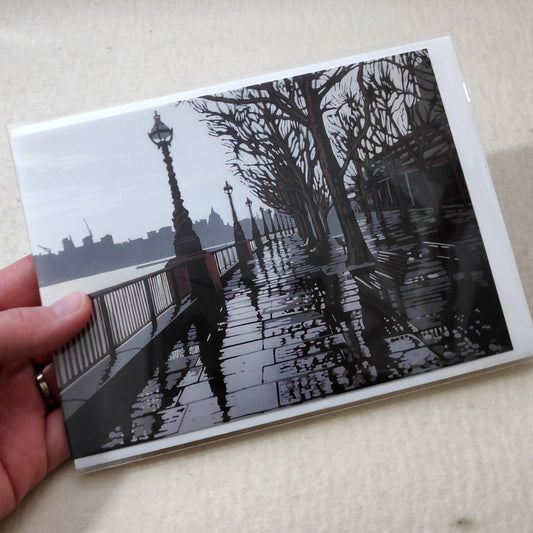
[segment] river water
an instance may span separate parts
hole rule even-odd
[[[157,271],[163,268],[170,258],[165,258],[158,261],[123,268],[86,277],[67,281],[61,283],[40,288],[41,298],[43,305],[49,305],[66,295],[74,291],[81,291],[90,294],[95,292]]]

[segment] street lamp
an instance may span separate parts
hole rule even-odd
[[[279,213],[276,211],[275,210],[274,214],[276,221],[278,227],[281,234],[283,234],[283,232],[285,229],[285,228],[280,219]]]
[[[290,233],[291,229],[291,226],[289,216],[285,214],[283,214],[282,217],[283,224],[286,229],[287,233]]]
[[[270,232],[268,227],[266,223],[265,216],[265,211],[263,207],[260,207],[260,210],[262,218],[264,230],[264,233],[266,237],[268,242],[270,243]]]
[[[169,152],[169,147],[173,138],[173,129],[169,127],[161,121],[160,115],[155,110],[154,115],[154,125],[151,131],[148,135],[151,140],[163,153],[168,175],[174,210],[172,214],[172,219],[175,233],[174,242],[174,249],[176,257],[184,257],[203,252],[201,243],[193,228],[193,225],[188,212],[183,203],[172,163],[172,159]]]
[[[148,134],[151,140],[159,147],[161,146],[161,143],[167,143],[169,146],[172,141],[173,137],[173,128],[169,128],[160,120],[160,116],[155,110],[154,115],[154,125],[150,133]]]
[[[252,255],[248,242],[245,236],[241,225],[237,218],[236,212],[234,206],[232,197],[233,187],[226,181],[223,190],[228,196],[232,212],[234,232],[234,240],[240,262],[244,262],[250,259]]]
[[[277,237],[278,229],[275,223],[274,219],[272,215],[272,211],[271,209],[267,209],[267,212],[269,216],[272,230],[273,236],[274,239],[277,240],[278,236]]]
[[[263,246],[263,244],[258,226],[257,225],[251,209],[252,201],[247,197],[245,204],[246,204],[249,209],[250,216],[251,220],[252,230],[252,235],[258,249],[261,249]]]

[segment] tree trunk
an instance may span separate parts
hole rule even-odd
[[[363,187],[361,182],[362,178],[359,174],[354,180],[358,195],[359,204],[365,215],[365,218],[368,224],[372,223],[372,215],[370,207],[365,193],[364,192]]]
[[[397,171],[396,167],[393,165],[389,165],[390,183],[394,194],[398,202],[398,206],[400,210],[401,220],[404,222],[410,220],[408,210],[405,199],[406,195],[404,192],[405,188],[400,181],[400,176]]]
[[[325,232],[329,235],[331,234],[328,221],[328,215],[329,209],[327,208],[320,208],[320,206],[318,210],[319,212],[320,218],[322,222]]]
[[[312,197],[305,190],[304,197],[305,204],[307,208],[307,212],[314,230],[314,233],[317,241],[320,243],[326,242],[328,237],[321,218],[319,214],[318,209]]]
[[[345,189],[344,178],[341,174],[341,169],[332,150],[330,142],[322,118],[319,99],[311,85],[312,80],[300,77],[300,84],[305,102],[309,120],[308,126],[314,140],[320,165],[326,182],[330,191],[331,196],[345,239],[347,250],[346,266],[355,266],[375,261],[365,242]]]
[[[298,233],[304,241],[308,240],[314,244],[315,240],[312,229],[305,213],[299,210],[294,212],[293,215],[297,228]]]

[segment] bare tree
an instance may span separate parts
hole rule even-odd
[[[232,92],[228,95],[206,97],[191,102],[193,107],[203,115],[211,135],[221,138],[231,156],[229,163],[235,175],[239,176],[259,199],[271,207],[296,219],[303,237],[313,242],[324,242],[327,237],[324,216],[320,214],[321,206],[329,204],[329,190],[325,187],[316,159],[316,151],[308,131],[300,124],[283,116],[282,112],[266,98],[261,88],[248,88]]]
[[[274,125],[279,132],[283,132],[285,128],[295,129],[306,142],[299,145],[301,159],[308,153],[307,180],[313,175],[313,182],[323,179],[326,186],[313,187],[313,197],[318,191],[323,201],[326,190],[331,198],[331,204],[316,201],[308,204],[310,218],[318,229],[327,219],[327,212],[332,204],[336,212],[345,238],[347,249],[347,266],[366,264],[374,260],[365,242],[348,198],[343,178],[350,161],[340,164],[335,156],[324,120],[328,109],[324,104],[327,94],[353,69],[353,65],[324,72],[311,73],[290,79],[278,80],[222,95],[207,96],[203,99],[215,103],[219,106],[214,112],[207,106],[197,107],[210,120],[215,122],[223,109],[222,104],[232,107],[233,114],[245,106],[257,113],[253,131],[254,136],[259,143],[263,143],[265,133],[269,135],[268,141],[272,141],[270,125]],[[240,144],[237,133],[238,128],[233,128],[229,131],[216,127],[211,130],[213,135],[222,135],[230,139],[234,151]],[[296,144],[288,144],[288,152],[294,160]],[[316,205],[321,205],[319,219],[313,218],[312,212],[319,211]],[[274,146],[279,150],[279,144],[266,142],[263,146]],[[282,136],[286,142],[291,137]],[[257,142],[254,151],[259,146]],[[315,163],[313,169],[310,163]]]
[[[428,184],[427,195],[434,206],[441,202],[435,189],[431,187],[427,173],[432,167],[443,163],[443,151],[454,152],[454,147],[443,106],[427,52],[422,50],[369,62],[361,63],[338,85],[336,92],[331,92],[327,120],[328,131],[339,163],[347,166],[345,176],[355,189],[361,206],[370,222],[369,197],[380,216],[380,202],[376,180],[383,179],[387,184],[388,192],[400,208],[404,218],[408,217],[408,202],[405,183],[400,173],[405,168],[417,168],[425,178],[424,183]],[[455,153],[450,153],[446,159],[453,164],[457,161]]]
[[[233,156],[231,163],[233,169],[266,204],[295,217],[303,233],[315,236],[320,242],[326,237],[328,211],[334,207],[346,241],[348,266],[366,264],[374,260],[365,242],[347,193],[347,184],[353,184],[359,205],[371,221],[371,204],[379,210],[381,202],[376,181],[385,171],[390,191],[405,216],[409,212],[405,197],[399,190],[401,184],[399,169],[406,158],[423,173],[439,162],[440,153],[434,149],[441,137],[443,146],[452,146],[443,107],[427,53],[419,51],[274,81],[222,94],[202,97],[192,105],[205,116],[211,135],[220,136]]]

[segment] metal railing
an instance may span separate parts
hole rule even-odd
[[[87,326],[73,339],[54,354],[58,384],[62,390],[81,375],[107,356],[116,357],[117,349],[144,327],[151,323],[155,326],[160,315],[172,306],[181,305],[184,298],[190,294],[191,288],[189,278],[178,267],[165,269],[91,294],[93,305],[93,313]],[[221,278],[231,270],[239,261],[235,245],[233,244],[212,252]],[[251,242],[252,251],[256,246]]]
[[[238,260],[237,252],[235,245],[230,245],[223,248],[217,250],[213,252],[217,266],[219,274],[221,277],[230,270],[233,266],[237,264]]]
[[[93,312],[88,325],[72,340],[56,353],[55,362],[59,386],[65,387],[86,370],[108,355],[115,356],[117,347],[125,342],[146,325],[156,322],[158,316],[173,305],[180,304],[181,300],[171,288],[168,275],[171,269],[165,269],[92,294]]]

